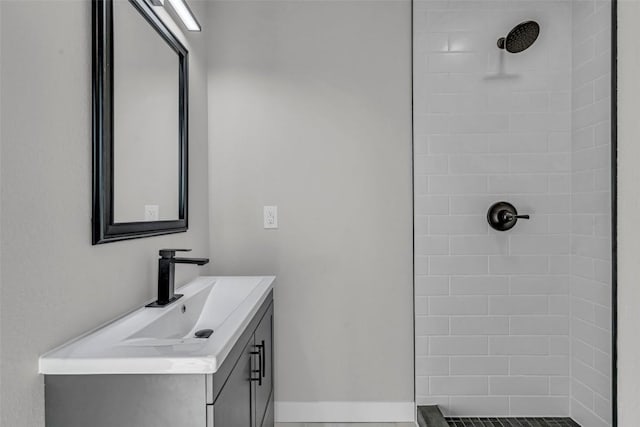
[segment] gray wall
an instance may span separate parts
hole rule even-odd
[[[404,1],[213,2],[209,10],[209,83],[210,179],[213,271],[222,274],[275,274],[278,278],[276,293],[276,402],[333,402],[348,401],[413,402],[411,135],[411,59],[410,2]],[[263,230],[262,206],[279,205],[279,230]]]
[[[640,225],[638,221],[638,209],[640,205],[640,169],[637,164],[640,157],[640,121],[637,116],[640,106],[640,46],[637,42],[638,27],[637,23],[640,18],[640,2],[633,0],[620,0],[618,4],[618,179],[618,333],[618,414],[620,427],[631,427],[637,425],[640,418],[640,406],[637,399],[640,394],[640,340],[638,336],[638,326],[640,322],[640,287],[637,280],[640,275],[640,265],[638,261],[640,250]]]
[[[2,250],[0,244],[0,368],[2,365],[2,305],[1,303],[2,299],[1,293],[2,285]],[[2,78],[2,41],[2,7],[0,7],[0,82]],[[0,113],[0,147],[2,146],[2,116]],[[1,184],[2,170],[2,164],[0,159],[0,184]],[[0,420],[2,416],[2,401],[0,398]],[[0,392],[2,389],[2,380],[1,369],[0,372]],[[2,213],[2,208],[1,210],[2,200],[0,196],[0,217],[1,219]],[[0,236],[2,236],[2,223],[0,219]],[[0,85],[0,100],[2,99],[2,95],[1,84]],[[1,160],[1,150],[0,148],[0,158]]]
[[[168,246],[191,247],[198,256],[208,254],[207,177],[207,118],[205,62],[202,52],[203,34],[189,35],[191,92],[190,229],[188,233],[92,247],[90,230],[91,208],[91,1],[57,1],[0,1],[2,62],[1,67],[1,164],[1,280],[0,304],[2,333],[0,402],[3,408],[0,425],[15,427],[43,427],[43,380],[37,373],[38,356],[71,338],[141,304],[156,293],[157,249]],[[200,273],[198,269],[180,266],[179,283]],[[196,13],[203,14],[200,6],[195,4]]]

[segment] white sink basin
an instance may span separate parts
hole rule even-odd
[[[275,277],[201,277],[175,291],[185,295],[167,307],[159,308],[141,308],[40,357],[39,368],[41,373],[51,375],[76,374],[164,374],[215,373],[243,331],[267,297],[274,284]],[[208,338],[195,338],[195,332],[210,328],[214,333]]]

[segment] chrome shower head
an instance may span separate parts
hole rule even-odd
[[[506,37],[503,37],[498,40],[497,44],[500,49],[504,49],[511,53],[518,53],[523,51],[530,47],[537,39],[540,31],[540,27],[538,23],[534,21],[527,21],[519,24],[510,31]]]

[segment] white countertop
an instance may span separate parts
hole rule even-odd
[[[274,286],[275,276],[258,277],[200,277],[177,290],[176,294],[185,294],[182,298],[163,308],[140,308],[41,356],[39,362],[39,372],[48,375],[137,374],[211,374],[217,371]],[[214,333],[208,339],[194,338],[192,333],[201,329],[213,329]]]

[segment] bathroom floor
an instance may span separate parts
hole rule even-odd
[[[570,418],[445,418],[449,425],[449,426],[462,427],[546,427],[581,427]]]

